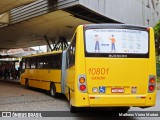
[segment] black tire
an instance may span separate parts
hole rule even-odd
[[[71,105],[70,94],[70,88],[69,91],[69,104],[70,112],[73,113],[77,112],[77,108]]]
[[[29,80],[27,78],[25,81],[25,88],[28,89],[29,89]]]
[[[127,113],[130,108],[131,107],[115,107],[111,108],[112,111],[117,112],[123,113]]]
[[[77,112],[77,108],[73,106],[70,104],[70,112],[72,113],[76,113]]]
[[[56,96],[56,87],[54,83],[51,83],[50,88],[50,94],[54,99]]]

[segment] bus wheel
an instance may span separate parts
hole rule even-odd
[[[70,112],[73,113],[77,112],[77,108],[73,106],[70,104]]]
[[[29,89],[29,80],[27,78],[25,81],[25,88]]]
[[[70,112],[73,113],[77,112],[77,107],[72,106],[71,104],[70,93],[70,89],[69,91],[69,102]]]
[[[127,113],[130,108],[131,107],[114,107],[110,109],[115,112]]]
[[[56,96],[56,88],[54,83],[51,83],[50,88],[50,95],[55,98]]]
[[[121,107],[119,111],[123,113],[127,113],[130,108],[131,107]]]

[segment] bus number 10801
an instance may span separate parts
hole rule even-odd
[[[92,68],[88,69],[89,74],[92,75],[103,75],[108,74],[109,70],[109,68]]]

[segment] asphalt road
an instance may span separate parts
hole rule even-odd
[[[104,110],[99,114],[99,110],[95,109],[91,110],[93,112],[87,112],[85,111],[80,113],[83,117],[82,116],[76,113],[73,118],[72,116],[73,114],[70,115],[69,112],[65,113],[66,112],[60,112],[63,111],[69,111],[69,107],[67,99],[63,95],[59,95],[57,99],[50,97],[50,96],[46,91],[37,89],[26,89],[14,81],[8,81],[0,80],[0,111],[60,111],[59,113],[51,113],[52,115],[55,114],[60,114],[60,116],[69,116],[71,117],[59,117],[59,115],[56,116],[58,117],[46,117],[45,119],[51,120],[52,118],[59,120],[68,119],[68,120],[72,119],[77,120],[85,120],[83,119],[89,120],[100,119],[106,119],[107,116],[104,118],[101,116],[104,112],[105,115],[107,112],[108,111]],[[157,93],[156,106],[154,107],[143,109],[137,107],[133,107],[128,111],[141,111],[139,112],[148,111],[160,111],[160,101],[159,103],[160,97],[160,90],[158,90]],[[157,117],[132,117],[129,116],[125,117],[112,117],[112,119],[126,119],[137,120],[142,119],[146,120],[146,119],[150,120],[151,119],[155,120],[159,118]],[[40,120],[45,118],[31,118],[33,119]],[[9,119],[13,119],[17,120],[17,118],[6,118]],[[86,116],[89,115],[89,117]]]

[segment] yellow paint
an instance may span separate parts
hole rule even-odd
[[[83,26],[81,25],[77,27],[74,35],[76,35],[75,61],[75,64],[72,66],[67,68],[66,73],[65,90],[65,94],[68,100],[69,99],[72,106],[81,107],[93,107],[116,106],[144,106],[142,107],[149,106],[154,106],[156,97],[156,90],[152,93],[148,93],[148,84],[150,75],[156,76],[155,55],[154,33],[152,28],[150,28],[149,37],[150,35],[149,42],[149,58],[118,58],[96,57],[85,57],[84,42],[84,35]],[[46,69],[33,70],[35,69],[26,69],[25,73],[21,77],[21,84],[25,84],[25,78],[37,79],[41,81],[37,81],[31,80],[29,84],[34,87],[36,87],[48,90],[51,82],[61,82],[61,70],[50,70],[50,74]],[[86,76],[86,92],[80,92],[79,87],[78,79],[80,75]],[[95,87],[99,89],[100,85],[106,88],[106,93],[93,93],[92,88]],[[125,91],[122,93],[113,93],[111,89],[116,89],[119,88]],[[93,69],[100,70],[101,74],[96,75],[91,73]],[[57,92],[61,92],[61,85],[56,83]],[[136,87],[136,93],[133,93],[131,89]],[[44,82],[40,80],[46,80]],[[66,50],[70,53],[71,51]],[[49,54],[54,54],[52,53],[46,53]]]
[[[82,25],[77,28],[76,32],[76,57],[75,64],[76,65],[71,68],[67,69],[67,84],[70,88],[74,90],[75,91],[70,90],[70,99],[72,106],[81,107],[92,107],[115,106],[155,106],[156,90],[152,93],[148,93],[148,85],[149,75],[151,75],[156,76],[155,57],[155,52],[154,35],[153,30],[154,29],[150,28],[149,54],[150,58],[109,58],[89,57],[85,57],[84,48],[84,34],[83,27]],[[85,93],[81,92],[78,88],[78,76],[80,75],[86,75],[87,85],[87,92]],[[89,69],[92,68],[104,68],[106,72],[104,75],[93,75],[89,74]],[[106,93],[93,93],[91,88],[95,87],[99,88],[99,86],[105,86],[106,88]],[[112,93],[111,90],[113,88],[122,88],[124,89],[124,93]],[[131,89],[132,87],[137,87],[137,92],[132,94]],[[90,99],[90,97],[97,97],[94,99]],[[66,96],[68,96],[68,92],[66,92]],[[151,96],[151,100],[149,99]]]
[[[21,79],[20,83],[23,85],[25,85],[25,80],[26,78],[29,79],[29,86],[42,89],[49,91],[50,89],[50,85],[52,82],[55,83],[56,88],[56,92],[61,93],[61,70],[59,69],[25,69],[25,72],[21,75]],[[25,57],[23,58],[26,58],[40,56],[54,54],[61,54],[62,51],[53,51],[55,52],[42,53],[37,55],[33,55]]]

